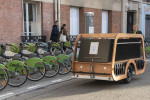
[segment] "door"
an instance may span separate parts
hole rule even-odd
[[[31,3],[25,2],[24,5],[24,35],[27,36],[33,36],[37,34],[37,5],[35,3]]]
[[[146,38],[150,38],[150,15],[146,15],[146,19],[145,22],[146,20],[145,25],[145,36]]]
[[[102,33],[108,33],[108,11],[102,11]]]
[[[70,10],[70,35],[78,35],[79,33],[79,8],[75,7],[71,7]]]
[[[128,12],[127,15],[127,33],[133,33],[133,27],[134,21],[133,23],[134,19],[134,12]]]

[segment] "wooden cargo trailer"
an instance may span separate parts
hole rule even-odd
[[[144,40],[143,36],[139,34],[113,33],[106,34],[102,34],[98,33],[100,34],[79,34],[77,38],[76,39],[74,52],[72,64],[72,72],[75,77],[80,78],[94,79],[103,80],[115,81],[124,80],[128,84],[131,80],[133,75],[135,75],[142,74],[145,70],[145,57]],[[81,41],[78,59],[76,58],[77,52],[78,43],[79,39]]]

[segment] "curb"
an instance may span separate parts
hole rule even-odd
[[[33,91],[44,87],[53,85],[65,82],[66,81],[72,80],[75,79],[72,75],[71,77],[69,77],[65,79],[60,79],[49,81],[44,82],[37,84],[33,86],[24,87],[19,89],[13,90],[15,91],[7,92],[6,92],[0,95],[0,100],[8,99],[9,98],[13,96],[19,95],[25,93]]]

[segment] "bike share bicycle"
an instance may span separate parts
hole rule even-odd
[[[150,41],[147,39],[144,40],[145,48],[145,54],[147,58],[150,58],[150,44],[149,46]]]
[[[44,61],[36,56],[38,55],[34,53],[33,53],[36,49],[36,48],[33,44],[29,43],[20,43],[20,45],[15,44],[11,45],[15,48],[19,48],[20,49],[19,53],[21,56],[21,60],[24,61],[27,67],[28,75],[28,79],[32,81],[36,81],[40,80],[45,76],[46,70],[45,66],[44,65]],[[26,52],[25,49],[31,53],[28,54],[24,52]]]
[[[7,85],[9,80],[8,71],[7,73],[7,68],[2,64],[0,64],[0,91],[4,89]],[[3,61],[3,59],[4,58],[0,57],[0,61]],[[1,48],[0,51],[1,53]]]
[[[54,56],[56,56],[60,65],[60,67],[59,74],[63,75],[69,73],[71,70],[72,61],[70,56],[66,55],[65,51],[63,49],[63,44],[61,43],[60,43],[53,42],[49,43],[49,48],[48,53],[49,51],[51,55],[52,54]]]
[[[20,61],[19,60],[21,56],[22,55],[16,54],[13,56],[8,56],[5,54],[6,50],[6,46],[10,46],[10,48],[12,52],[17,53],[18,53],[18,49],[13,49],[11,46],[12,45],[6,44],[1,44],[1,49],[0,56],[1,54],[0,60],[1,64],[5,65],[6,68],[5,69],[3,65],[3,68],[6,72],[7,73],[8,71],[8,76],[7,75],[6,73],[6,78],[7,77],[9,77],[9,79],[8,83],[10,86],[17,87],[22,85],[26,82],[28,74],[27,72],[26,65],[25,66],[24,62]],[[7,85],[7,80],[6,83]],[[6,70],[7,68],[7,71]],[[5,81],[4,82],[5,84]]]
[[[56,57],[52,56],[51,56],[49,52],[43,52],[45,53],[41,54],[40,50],[43,50],[40,48],[44,48],[46,47],[42,46],[40,42],[39,43],[31,44],[29,45],[33,45],[35,48],[35,50],[31,52],[38,54],[37,55],[37,57],[41,58],[44,62],[44,66],[46,67],[46,72],[45,77],[49,77],[48,78],[56,76],[59,71],[59,67],[60,69],[59,64]]]

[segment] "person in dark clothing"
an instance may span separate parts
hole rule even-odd
[[[142,32],[138,30],[138,26],[137,25],[133,25],[133,33],[136,34],[142,34]]]
[[[58,42],[57,39],[58,41],[58,36],[59,32],[58,25],[59,27],[58,21],[55,21],[55,25],[53,25],[53,26],[50,39],[51,40],[54,42]]]

